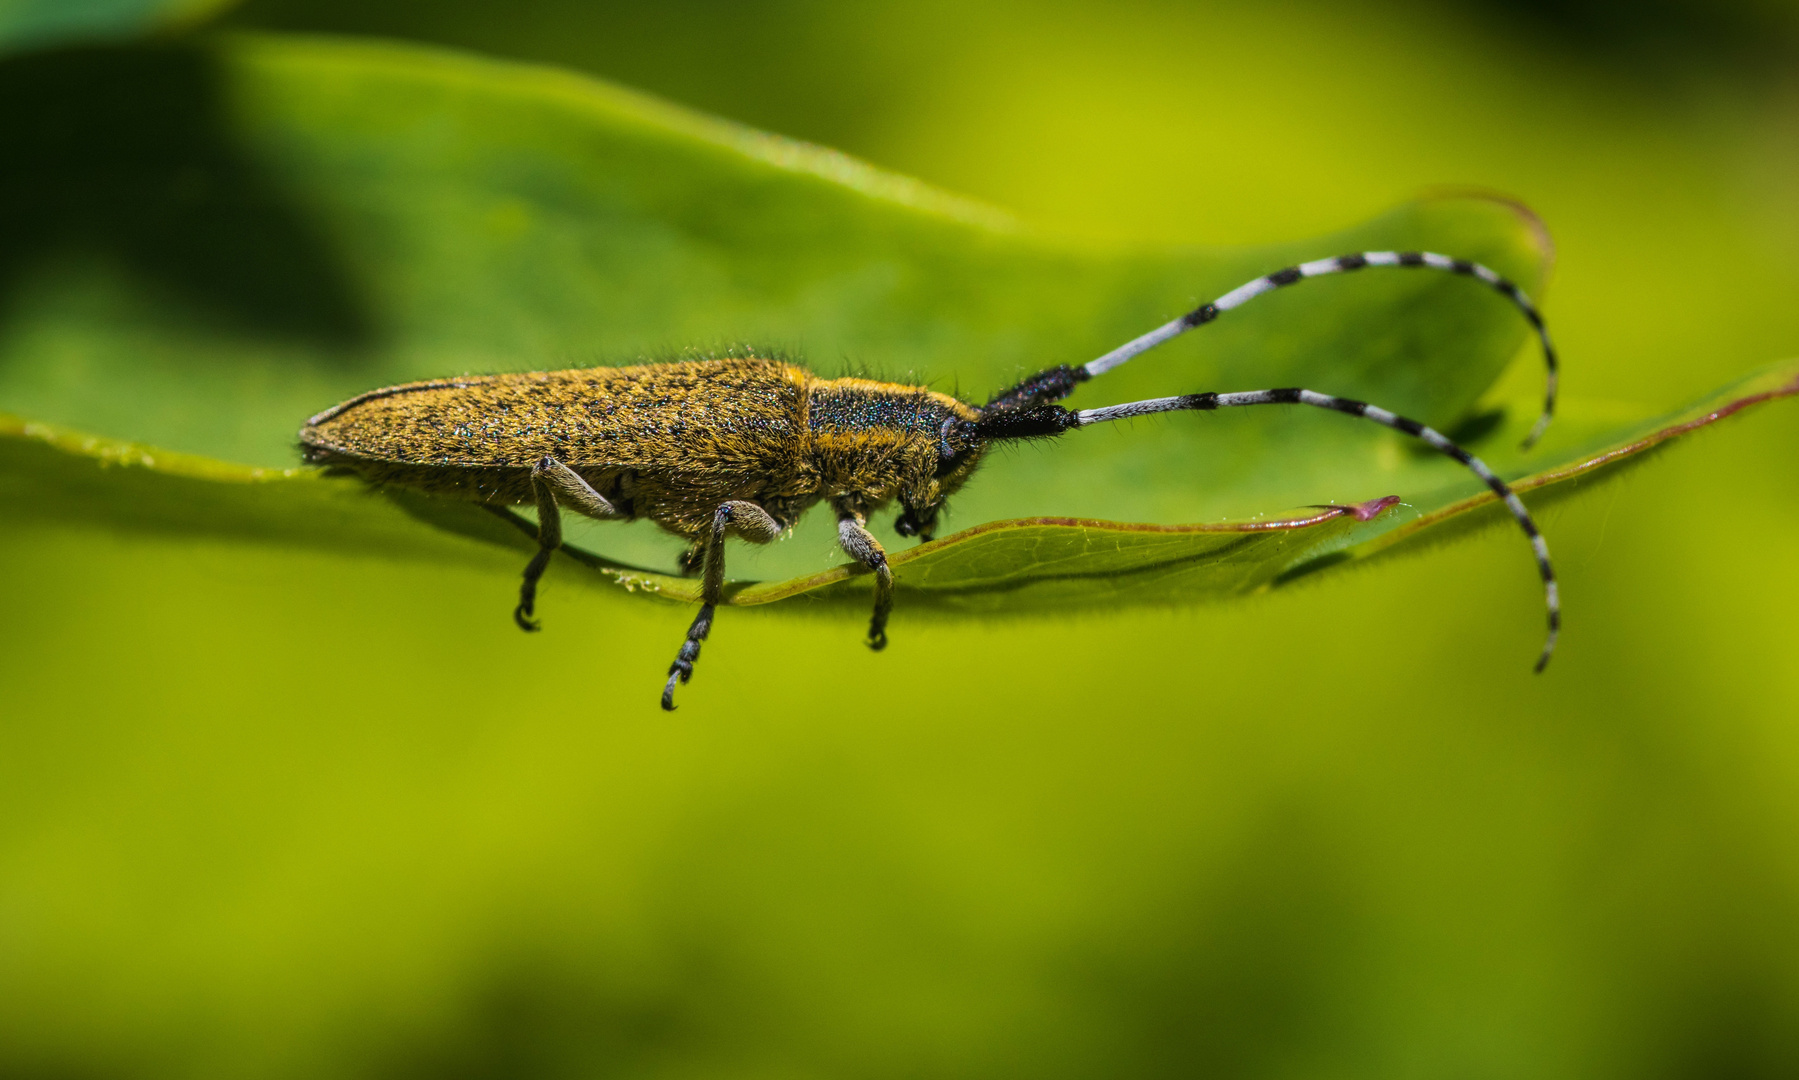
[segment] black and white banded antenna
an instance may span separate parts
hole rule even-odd
[[[1075,381],[1083,381],[1113,369],[1151,348],[1207,323],[1261,295],[1304,279],[1380,266],[1423,267],[1476,278],[1511,300],[1533,327],[1541,343],[1546,366],[1546,390],[1543,411],[1523,443],[1525,449],[1534,444],[1550,424],[1556,404],[1558,377],[1557,355],[1543,319],[1532,301],[1517,285],[1484,265],[1435,253],[1419,252],[1374,251],[1349,254],[1290,266],[1251,281],[1083,365],[1072,374]]]
[[[1071,410],[1052,404],[1027,409],[989,410],[975,421],[952,421],[946,424],[946,439],[952,428],[958,437],[980,441],[1040,438],[1107,422],[1176,411],[1203,411],[1257,405],[1301,404],[1362,417],[1416,438],[1468,468],[1505,504],[1530,543],[1544,587],[1548,632],[1534,671],[1543,672],[1554,651],[1560,630],[1559,590],[1546,541],[1522,502],[1510,486],[1482,461],[1427,425],[1364,402],[1299,388],[1286,388],[1228,393],[1209,392],[1153,399],[1085,410]]]

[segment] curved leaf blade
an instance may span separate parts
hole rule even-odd
[[[825,375],[858,369],[983,397],[1032,369],[1087,360],[1198,302],[1294,260],[1365,248],[1438,248],[1484,262],[1536,290],[1548,252],[1534,219],[1491,199],[1447,199],[1415,204],[1334,236],[1249,249],[1110,250],[1040,238],[981,208],[824,151],[727,124],[564,72],[385,44],[234,35],[190,56],[96,72],[52,56],[28,74],[68,98],[66,124],[100,144],[156,145],[155,169],[143,175],[52,143],[0,168],[18,203],[60,207],[56,222],[17,230],[6,333],[0,336],[0,407],[17,414],[175,449],[272,467],[293,463],[292,433],[306,415],[377,385],[475,370],[523,370],[630,361],[739,344],[800,353]],[[1449,425],[1466,412],[1524,341],[1525,327],[1504,302],[1473,283],[1431,273],[1376,271],[1272,295],[1083,389],[1078,402],[1098,403],[1193,389],[1312,383]],[[1290,435],[1254,422],[1222,429],[1162,425],[1137,442],[1102,433],[1060,450],[1053,481],[1002,460],[958,501],[965,521],[1048,513],[1129,520],[1196,521],[1316,500],[1350,438]],[[175,100],[163,82],[178,82],[186,113],[121,119],[112,101]],[[1143,484],[1145,459],[1178,458],[1199,464],[1186,484]],[[94,220],[116,222],[120,236],[94,236]]]
[[[270,468],[292,459],[291,426],[322,405],[380,383],[467,370],[565,366],[580,345],[635,360],[673,332],[689,341],[793,340],[822,355],[853,355],[977,398],[1037,366],[1082,360],[1268,269],[1333,251],[1426,247],[1482,261],[1535,290],[1550,252],[1537,222],[1511,204],[1468,198],[1419,202],[1331,238],[1252,249],[1118,253],[1037,238],[999,215],[827,152],[740,128],[566,73],[393,45],[234,35],[180,65],[141,65],[120,76],[152,83],[170,72],[221,96],[208,108],[219,129],[191,141],[252,227],[243,258],[318,278],[270,323],[269,281],[232,294],[217,287],[236,267],[201,267],[192,295],[215,305],[210,317],[176,317],[132,299],[139,284],[70,279],[26,299],[0,352],[0,401],[45,404],[49,420],[93,419],[116,433],[163,433],[178,450],[262,462],[262,471],[96,443],[100,454],[147,465],[129,495],[13,447],[10,488],[41,511],[129,519],[158,528],[230,531],[306,544],[372,543],[391,556],[488,560],[526,540],[475,508],[369,495],[350,486]],[[985,525],[893,556],[901,587],[916,598],[959,609],[1192,600],[1250,592],[1362,554],[1478,507],[1477,485],[1456,465],[1341,417],[1267,414],[1117,426],[1066,439],[1035,461],[1020,453],[991,464],[952,509]],[[1470,412],[1526,334],[1515,311],[1472,283],[1432,273],[1382,271],[1286,289],[1081,389],[1077,406],[1183,391],[1298,384],[1355,395],[1444,427]],[[1529,476],[1643,432],[1612,417],[1567,416],[1533,457],[1512,449],[1535,409],[1489,405],[1481,450],[1505,476]],[[731,560],[766,582],[733,585],[733,603],[855,593],[867,584],[843,567],[819,569],[795,543]],[[628,586],[688,599],[695,583],[584,555]],[[51,158],[20,182],[82,190],[89,161]],[[1271,507],[1373,503],[1398,494],[1407,503],[1370,518],[1316,509],[1265,519]],[[192,210],[150,186],[133,211],[173,226]],[[256,218],[270,199],[287,199],[275,218]]]
[[[1253,593],[1321,570],[1381,554],[1434,528],[1487,521],[1484,510],[1503,516],[1492,493],[1476,481],[1403,496],[1390,509],[1379,502],[1277,518],[1175,527],[1140,526],[1113,522],[1030,519],[995,522],[893,555],[890,561],[906,600],[968,610],[1062,608],[1084,604],[1181,603]],[[1511,479],[1512,486],[1536,505],[1549,495],[1564,496],[1607,469],[1635,461],[1671,440],[1767,402],[1799,394],[1799,361],[1790,361],[1751,375],[1684,409],[1656,419],[1627,424],[1597,420],[1581,423],[1578,402],[1561,438],[1580,447],[1550,467]],[[782,582],[741,586],[730,598],[736,604],[765,603],[804,593],[831,595],[866,590],[867,574],[846,564],[826,573]],[[698,600],[696,584],[684,579],[613,569],[606,571],[625,583],[683,600]]]
[[[1247,594],[1382,553],[1444,526],[1477,524],[1496,502],[1489,491],[1472,494],[1462,485],[1361,504],[1318,508],[1268,519],[1173,526],[1141,525],[1095,520],[1035,518],[992,522],[890,556],[903,602],[964,611],[1022,611],[1099,604],[1189,603]],[[219,534],[273,543],[379,553],[387,557],[484,565],[511,577],[530,538],[470,505],[404,495],[384,497],[357,482],[299,469],[271,470],[150,449],[11,418],[0,418],[0,497],[21,517],[106,523],[123,528]],[[1739,381],[1687,409],[1651,421],[1626,424],[1576,420],[1583,448],[1551,466],[1512,481],[1519,492],[1559,495],[1686,434],[1773,400],[1799,395],[1799,361],[1788,361]],[[870,582],[860,567],[843,565],[779,582],[733,582],[726,602],[754,606],[799,596],[860,601]],[[627,565],[569,546],[577,561],[627,589],[679,601],[698,601],[698,582]]]

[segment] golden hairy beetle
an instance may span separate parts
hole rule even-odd
[[[603,520],[647,518],[691,542],[683,567],[703,574],[702,605],[670,670],[660,703],[672,711],[676,684],[688,682],[722,596],[726,537],[768,543],[820,500],[831,502],[844,551],[871,570],[877,584],[867,643],[884,648],[894,580],[883,549],[866,527],[870,513],[898,501],[897,532],[929,539],[945,500],[964,484],[993,442],[1057,436],[1075,428],[1152,413],[1267,404],[1305,404],[1360,416],[1414,436],[1472,469],[1507,505],[1533,546],[1546,591],[1550,630],[1536,670],[1548,663],[1559,627],[1559,602],[1546,544],[1520,500],[1486,465],[1429,427],[1369,404],[1298,388],[1186,395],[1073,411],[1056,404],[1084,382],[1259,295],[1306,278],[1376,266],[1424,267],[1475,277],[1514,301],[1539,334],[1549,369],[1545,408],[1529,439],[1538,437],[1554,411],[1556,356],[1538,311],[1515,285],[1483,266],[1426,252],[1364,252],[1301,264],[1256,279],[1082,366],[1048,368],[979,406],[928,389],[856,378],[822,379],[790,362],[751,358],[699,360],[625,367],[460,377],[407,384],[368,392],[312,417],[299,435],[307,462],[352,470],[375,484],[396,484],[496,507],[533,503],[537,507],[539,551],[526,567],[514,620],[532,631],[536,583],[561,543],[560,508]]]

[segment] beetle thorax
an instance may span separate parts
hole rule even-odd
[[[808,416],[812,460],[825,495],[854,494],[874,505],[896,498],[908,508],[936,507],[948,493],[939,472],[941,460],[941,434],[946,421],[973,419],[979,412],[972,407],[949,396],[923,388],[852,378],[814,381],[809,391]]]

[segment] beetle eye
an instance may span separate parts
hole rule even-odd
[[[940,431],[937,445],[939,457],[936,474],[939,478],[950,472],[966,450],[957,450],[952,447],[950,440],[951,435],[955,434],[965,443],[973,440],[979,431],[973,422],[959,420],[953,416],[944,420]]]

